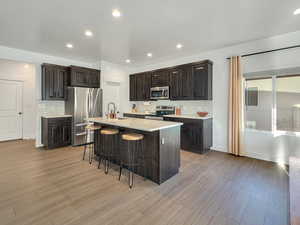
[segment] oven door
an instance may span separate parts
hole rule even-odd
[[[145,116],[145,119],[154,120],[163,120],[163,117],[155,116]]]

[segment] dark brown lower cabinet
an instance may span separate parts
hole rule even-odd
[[[72,117],[58,117],[52,118],[42,117],[42,144],[48,149],[49,149],[66,146],[71,145],[72,121]]]
[[[168,121],[181,122],[184,124],[181,128],[181,149],[184,150],[190,151],[203,154],[209,151],[211,146],[212,146],[212,119],[196,119],[178,118],[164,117],[164,120]]]

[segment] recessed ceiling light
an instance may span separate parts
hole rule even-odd
[[[126,59],[126,63],[130,63],[132,61],[130,59]]]
[[[29,66],[30,65],[26,64],[24,66],[25,69],[29,68]]]
[[[152,53],[147,53],[148,58],[149,57],[152,57],[153,56]]]
[[[89,37],[93,36],[93,35],[92,31],[88,30],[86,30],[85,33],[85,35]]]
[[[115,9],[112,11],[112,15],[117,18],[121,16],[121,12],[117,9]]]
[[[69,43],[68,44],[67,42],[66,47],[71,49],[72,47],[73,49],[73,44]]]
[[[182,44],[178,43],[176,46],[177,49],[180,49],[184,46]]]
[[[294,15],[296,15],[300,14],[300,8],[299,8],[294,11]]]
[[[73,48],[73,44],[69,43],[67,43],[66,46],[68,48]]]

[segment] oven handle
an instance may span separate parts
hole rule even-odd
[[[156,120],[163,120],[163,117],[149,116],[145,116],[145,119]]]

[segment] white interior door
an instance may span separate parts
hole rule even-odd
[[[0,80],[0,141],[12,140],[17,139],[22,139],[22,121],[23,117],[22,110],[22,86],[23,86],[22,82],[12,81]]]

